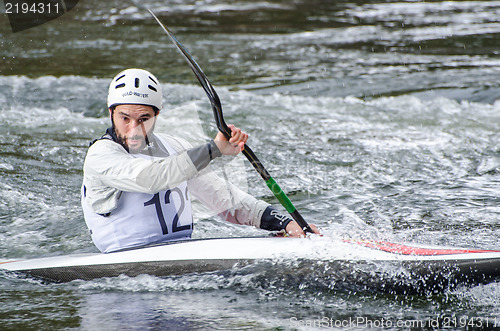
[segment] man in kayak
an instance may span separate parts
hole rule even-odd
[[[127,69],[115,76],[110,85],[107,99],[112,125],[101,138],[93,142],[88,150],[84,165],[84,175],[82,189],[82,206],[86,223],[96,246],[103,252],[108,252],[150,244],[190,238],[193,230],[193,222],[190,198],[191,194],[227,221],[238,224],[250,225],[270,231],[284,231],[291,236],[305,236],[304,232],[296,222],[280,213],[266,202],[258,200],[218,177],[207,169],[207,165],[214,159],[223,155],[236,155],[242,151],[249,136],[234,125],[229,125],[232,135],[228,141],[220,131],[216,137],[205,145],[193,147],[184,140],[167,135],[154,133],[156,118],[162,108],[162,89],[157,78],[149,72],[141,69]],[[311,225],[316,233],[317,228]]]

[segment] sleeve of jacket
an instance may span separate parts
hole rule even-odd
[[[145,159],[132,157],[121,145],[105,139],[96,142],[89,148],[84,165],[84,177],[83,184],[86,189],[86,201],[96,213],[106,213],[112,211],[116,206],[121,191],[132,192],[154,193],[174,187],[196,175],[198,171],[185,150],[176,155],[160,159]]]
[[[196,175],[198,171],[185,150],[179,154],[163,158],[147,159],[139,158],[135,158],[125,151],[122,146],[113,142],[104,139],[97,142],[89,148],[84,167],[86,174],[98,177],[104,184],[122,191],[134,192],[155,193],[159,191],[174,187]]]
[[[218,176],[209,168],[205,168],[192,178],[188,180],[188,185],[190,193],[213,212],[223,219],[232,223],[253,226],[260,228],[262,216],[269,204],[263,201],[259,200]],[[185,141],[177,138],[169,137],[168,142],[178,151],[187,149],[190,145]]]
[[[232,223],[246,225],[251,225],[260,228],[262,215],[269,204],[256,198],[241,190],[229,182],[224,180],[206,168],[197,176],[188,181],[188,185],[191,194],[198,199],[202,203],[223,219]]]

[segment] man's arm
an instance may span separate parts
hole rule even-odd
[[[90,146],[84,165],[84,173],[86,178],[90,179],[94,182],[100,182],[104,185],[121,191],[134,192],[155,193],[159,191],[174,187],[196,175],[198,171],[187,151],[165,158],[146,159],[133,157],[120,145],[108,140],[101,140]]]

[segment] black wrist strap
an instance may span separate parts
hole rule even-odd
[[[281,214],[273,207],[269,205],[264,212],[261,218],[260,228],[271,231],[279,231],[285,229],[288,224],[293,220],[286,216]]]

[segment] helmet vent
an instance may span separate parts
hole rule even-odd
[[[135,87],[138,88],[139,88],[140,82],[139,78],[135,78]]]
[[[154,87],[150,85],[148,85],[148,88],[154,91],[155,92],[157,92],[157,89]]]
[[[121,84],[115,86],[115,89],[121,88],[125,87],[125,83],[121,83]]]
[[[152,81],[157,85],[159,84],[150,76],[148,76],[151,81]]]
[[[119,77],[114,81],[117,81],[123,78],[124,77],[126,76],[124,75],[123,75]]]

